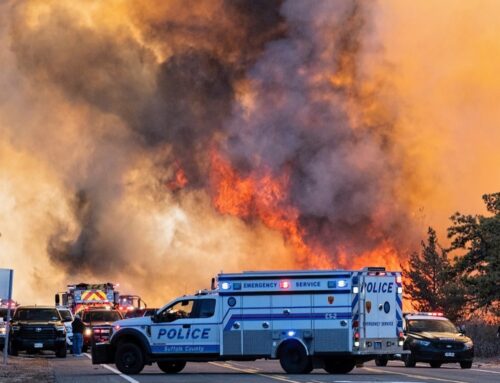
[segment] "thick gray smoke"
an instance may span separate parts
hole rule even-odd
[[[70,3],[51,2],[33,26],[30,16],[32,1],[12,8],[11,45],[17,65],[31,86],[61,99],[84,112],[88,125],[83,134],[92,138],[88,162],[77,172],[62,172],[69,196],[67,201],[72,210],[72,219],[80,224],[78,230],[64,221],[58,223],[47,244],[47,250],[53,262],[68,269],[92,270],[105,276],[128,260],[126,226],[111,229],[110,217],[127,218],[118,204],[130,187],[126,179],[137,162],[146,161],[147,174],[135,174],[132,186],[144,177],[137,192],[150,204],[182,203],[187,194],[210,196],[210,156],[213,149],[225,156],[242,176],[270,173],[276,176],[289,170],[291,177],[286,203],[299,211],[299,222],[308,243],[327,249],[336,265],[336,253],[341,249],[358,255],[393,237],[407,218],[392,203],[394,196],[392,177],[398,177],[392,150],[390,118],[366,119],[366,109],[377,108],[374,96],[360,90],[363,41],[370,15],[368,7],[356,1],[296,1],[215,0],[206,2],[178,1],[151,3],[132,2],[125,14],[131,22],[117,27],[108,26],[97,18],[90,23]],[[183,191],[173,191],[168,186],[180,167],[189,181]]]

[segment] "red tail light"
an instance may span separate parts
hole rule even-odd
[[[354,336],[355,340],[359,340],[360,336],[359,332],[355,332]]]

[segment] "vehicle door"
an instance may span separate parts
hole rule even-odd
[[[199,354],[220,354],[220,327],[217,313],[219,309],[217,306],[217,301],[215,297],[203,296],[195,300],[193,309],[189,318],[191,323],[187,324],[183,324],[183,328],[187,328],[186,336],[188,333],[192,343],[192,349],[188,352]]]
[[[362,286],[360,308],[363,329],[362,333],[362,337],[366,339],[372,338],[376,339],[393,338],[397,337],[397,325],[398,323],[396,318],[397,306],[396,298],[397,294],[397,287],[395,277],[384,273],[383,275],[368,275],[364,276]]]
[[[156,322],[151,328],[151,347],[153,353],[163,353],[167,354],[180,353],[189,353],[192,348],[191,325],[193,320],[189,317],[193,311],[195,299],[186,298],[177,300],[159,312],[156,318]]]

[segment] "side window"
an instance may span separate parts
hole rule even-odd
[[[216,300],[214,299],[198,299],[195,304],[195,308],[192,316],[190,317],[199,318],[209,318],[213,316],[215,312]]]
[[[162,311],[160,315],[161,321],[166,322],[171,322],[179,319],[192,317],[191,316],[194,304],[194,300],[182,300],[173,304]]]

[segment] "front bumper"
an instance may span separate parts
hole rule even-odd
[[[443,363],[455,363],[465,361],[472,361],[474,356],[474,349],[452,350],[445,350],[433,348],[432,345],[427,347],[410,347],[412,354],[417,362],[434,362],[432,361]]]
[[[33,339],[15,338],[15,336],[12,340],[12,344],[16,349],[20,351],[25,350],[32,350],[30,349],[39,350],[52,350],[54,351],[61,348],[66,346],[66,337],[60,337],[53,339]]]

